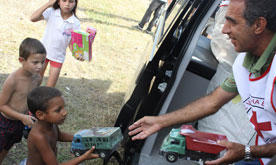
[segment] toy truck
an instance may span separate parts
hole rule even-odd
[[[121,127],[96,127],[94,128],[81,130],[74,134],[74,136],[71,147],[71,153],[78,157],[79,156],[86,152],[87,150],[91,149],[92,146],[95,146],[95,153],[99,154],[100,157],[104,159],[110,156],[116,150],[123,138],[120,128]]]
[[[178,158],[184,158],[188,160],[192,160],[200,162],[203,162],[207,160],[212,160],[217,159],[220,155],[221,151],[222,151],[226,148],[218,144],[217,141],[220,140],[227,140],[227,136],[216,134],[203,132],[195,130],[191,125],[182,125],[181,128],[176,129],[172,129],[163,142],[160,149],[160,154],[166,157],[166,160],[170,162],[174,162],[178,160]]]

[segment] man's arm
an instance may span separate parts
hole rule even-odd
[[[269,144],[257,146],[252,146],[250,147],[252,156],[257,158],[264,157],[272,158],[275,154],[276,156],[276,143],[271,143],[273,144]]]
[[[221,107],[232,99],[238,94],[236,93],[232,93],[224,91],[220,86],[216,89],[210,94],[197,100],[178,110],[171,113],[170,113],[160,116],[163,119],[160,119],[167,122],[163,122],[163,128],[166,127],[176,124],[181,123],[185,123],[194,121],[212,114],[218,111]]]
[[[216,112],[225,104],[237,95],[237,93],[233,93],[224,91],[221,87],[218,87],[217,89],[210,94],[195,101],[180,109],[170,113],[159,116],[153,117],[145,117],[137,121],[129,127],[130,132],[129,133],[130,136],[135,135],[135,136],[131,138],[134,140],[139,139],[143,139],[163,128],[176,124],[182,123],[191,122],[212,114]]]
[[[220,141],[219,144],[226,147],[227,151],[224,155],[224,156],[218,159],[211,161],[206,161],[205,164],[208,165],[226,164],[230,164],[238,161],[244,159],[245,155],[245,146],[241,144],[236,143],[227,141]],[[272,158],[275,154],[276,156],[276,145],[275,143],[273,144],[267,144],[259,146],[251,146],[250,148],[251,154],[253,158]]]

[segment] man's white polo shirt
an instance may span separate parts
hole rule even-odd
[[[65,59],[66,49],[71,39],[71,30],[80,30],[80,21],[73,15],[66,20],[62,18],[60,9],[57,9],[49,8],[43,12],[43,16],[47,23],[44,35],[42,41],[46,49],[47,53],[47,54],[46,58],[53,61],[61,63],[63,63]]]

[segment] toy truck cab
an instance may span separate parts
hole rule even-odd
[[[112,154],[117,148],[123,138],[121,131],[119,127],[98,127],[94,128],[81,130],[74,134],[74,137],[72,142],[71,151],[75,156],[79,156],[86,152],[87,150],[91,149],[92,146],[95,146],[95,150],[94,152],[99,154],[101,158],[105,158]]]
[[[172,162],[173,162],[177,161],[178,157],[182,158],[185,154],[186,145],[185,138],[184,136],[180,135],[180,129],[172,129],[168,136],[166,136],[160,149],[160,154],[166,157],[167,161]]]

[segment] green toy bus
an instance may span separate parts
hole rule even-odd
[[[94,128],[81,130],[74,134],[74,137],[72,142],[71,151],[75,156],[79,156],[86,152],[87,150],[91,149],[92,146],[95,146],[95,153],[99,154],[101,158],[105,158],[111,155],[116,150],[123,138],[120,128],[121,127],[96,127]]]

